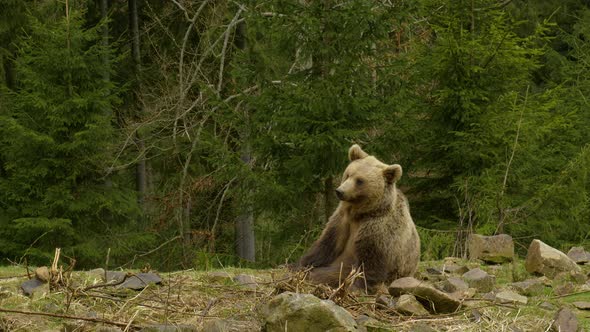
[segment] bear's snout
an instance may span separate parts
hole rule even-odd
[[[335,191],[336,195],[337,196],[339,200],[344,200],[344,194],[343,190],[342,190],[339,188],[338,187]]]

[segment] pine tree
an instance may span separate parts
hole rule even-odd
[[[112,54],[107,57],[102,56],[112,51],[101,43],[101,27],[85,28],[81,12],[66,12],[53,20],[41,21],[31,16],[31,33],[21,38],[16,65],[17,89],[8,95],[8,110],[0,116],[0,158],[3,162],[3,175],[0,181],[1,200],[5,205],[2,212],[2,256],[13,257],[27,252],[33,259],[39,259],[52,251],[55,246],[71,247],[94,239],[89,234],[98,231],[104,232],[105,225],[134,213],[136,208],[132,195],[117,184],[105,185],[105,178],[113,159],[111,145],[115,135],[108,110],[118,101],[116,94],[117,88],[112,81],[102,80],[104,72],[112,69],[103,59],[113,59]]]

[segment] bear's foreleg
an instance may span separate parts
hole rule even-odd
[[[342,252],[347,235],[344,231],[343,221],[338,212],[331,216],[330,220],[323,231],[319,239],[315,241],[315,242],[310,249],[301,259],[298,264],[299,267],[321,267],[330,265],[340,254]]]

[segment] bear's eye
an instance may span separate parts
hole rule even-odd
[[[357,185],[359,186],[364,184],[364,180],[360,179],[356,179],[356,185]]]

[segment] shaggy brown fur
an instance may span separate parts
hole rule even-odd
[[[341,185],[335,190],[340,202],[319,238],[297,264],[301,267],[313,267],[309,277],[312,281],[337,286],[340,280],[344,279],[353,268],[363,268],[367,285],[371,288],[383,282],[390,282],[396,279],[414,274],[420,257],[420,240],[409,211],[409,207],[406,197],[396,189],[396,183],[402,175],[401,165],[386,165],[363,151],[356,143],[349,150],[349,158],[351,162],[344,172]]]

